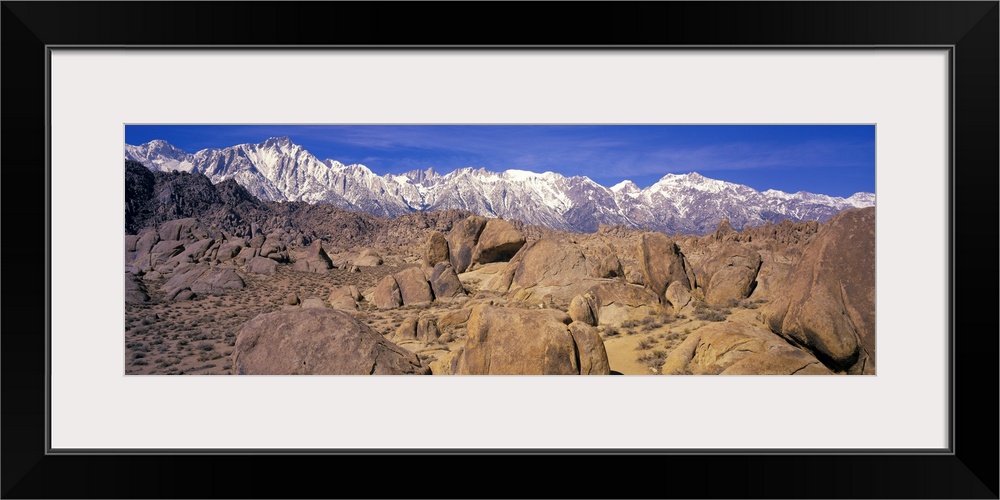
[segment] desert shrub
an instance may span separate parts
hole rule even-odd
[[[663,365],[667,357],[666,351],[658,349],[651,351],[646,351],[637,358],[638,361],[646,365],[657,373],[660,373]]]
[[[718,322],[725,321],[726,317],[732,313],[731,309],[725,306],[709,306],[703,303],[697,303],[694,311],[695,319],[703,321]]]
[[[648,350],[652,348],[658,341],[650,336],[640,341],[635,350]]]
[[[609,326],[604,329],[603,333],[602,333],[605,338],[610,338],[615,337],[620,335],[620,333],[617,328]]]
[[[622,322],[620,326],[623,328],[632,328],[636,327],[640,325],[640,321],[636,320],[629,320]]]
[[[720,322],[725,320],[727,317],[718,312],[713,310],[704,310],[696,312],[695,317],[696,319],[704,321],[716,322]]]

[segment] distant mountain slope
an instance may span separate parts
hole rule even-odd
[[[344,165],[334,160],[320,160],[285,136],[256,144],[242,144],[222,149],[207,149],[189,154],[161,140],[125,147],[125,159],[140,163],[153,171],[202,173],[214,183],[233,181],[262,201],[301,201],[326,204],[393,218],[407,213],[454,209],[463,210],[486,216],[518,220],[528,224],[579,232],[594,232],[600,224],[617,225],[675,233],[708,234],[725,218],[737,230],[780,220],[825,220],[844,209],[874,206],[874,193],[858,193],[846,199],[804,192],[791,194],[773,190],[760,192],[743,185],[710,179],[696,173],[667,175],[645,190],[628,181],[607,188],[586,177],[512,170],[496,173],[484,169],[462,168],[443,176],[430,169],[397,175],[377,175],[363,165]]]

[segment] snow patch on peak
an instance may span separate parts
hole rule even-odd
[[[375,175],[369,168],[362,164],[350,164],[352,165],[347,165],[344,169],[352,172],[356,172],[364,174],[373,176]]]
[[[332,169],[340,171],[345,169],[346,165],[343,164],[338,161],[330,159],[325,159],[322,163],[326,165]]]
[[[846,199],[845,202],[858,208],[863,208],[873,206],[875,205],[875,193],[858,192]]]
[[[715,230],[719,220],[727,217],[735,229],[780,219],[820,220],[846,208],[874,206],[874,193],[857,193],[846,199],[800,192],[791,194],[772,189],[761,193],[748,186],[707,178],[696,172],[664,175],[657,183],[643,190],[629,179],[607,188],[584,176],[567,176],[549,171],[540,173],[517,169],[500,172],[465,166],[442,176],[430,168],[399,174],[376,175],[363,164],[345,165],[332,159],[320,160],[286,137],[273,137],[261,144],[243,144],[221,149],[206,149],[190,155],[159,139],[140,146],[125,145],[125,155],[156,171],[180,170],[206,174],[214,183],[232,178],[263,200],[299,200],[311,203],[328,202],[382,216],[396,216],[419,210],[462,209],[486,216],[516,219],[557,229],[593,231],[601,224],[615,224],[702,235]]]
[[[640,189],[633,181],[629,180],[623,180],[610,188],[613,192],[630,191],[636,191]]]
[[[770,198],[774,198],[785,199],[785,200],[793,198],[793,195],[779,190],[772,189],[768,189],[762,193],[764,195]]]
[[[524,182],[541,176],[541,174],[529,171],[514,169],[510,169],[503,172],[503,177],[510,180],[519,181]]]
[[[288,136],[275,136],[267,139],[263,144],[266,145],[272,145],[276,144],[281,145],[289,145],[293,144],[291,140]]]

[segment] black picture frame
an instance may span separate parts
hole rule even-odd
[[[2,3],[3,127],[4,223],[8,239],[2,250],[3,262],[36,273],[46,269],[45,279],[18,279],[3,296],[2,373],[2,494],[4,498],[209,498],[311,498],[317,486],[321,496],[436,497],[500,497],[877,498],[998,498],[997,314],[972,304],[995,304],[997,267],[994,226],[998,213],[998,79],[999,2],[674,2],[556,3],[544,9],[538,3],[114,2],[6,2]],[[952,351],[952,446],[948,453],[911,454],[817,453],[732,454],[698,453],[680,455],[539,453],[372,453],[352,455],[250,454],[48,454],[46,436],[47,395],[48,263],[53,250],[37,236],[47,224],[47,46],[86,47],[129,46],[261,47],[286,46],[588,46],[592,47],[735,46],[951,47],[952,73],[951,269]],[[864,411],[839,401],[829,409],[863,417]],[[552,464],[569,460],[577,476],[564,478]],[[407,470],[424,472],[437,481],[405,480]],[[331,471],[333,477],[313,477],[308,471],[317,467]],[[475,422],[451,422],[450,426],[473,426]]]

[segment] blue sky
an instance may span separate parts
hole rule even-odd
[[[707,177],[748,185],[758,190],[777,189],[788,192],[805,191],[845,197],[860,191],[875,192],[875,125],[329,125],[128,125],[125,129],[126,144],[140,144],[160,138],[191,154],[205,148],[222,148],[243,143],[260,143],[273,136],[287,136],[320,159],[332,158],[345,164],[362,163],[378,174],[398,173],[431,167],[443,174],[462,167],[482,167],[494,171],[516,169],[586,176],[607,187],[629,178],[641,187],[649,186],[668,173],[698,172]]]

